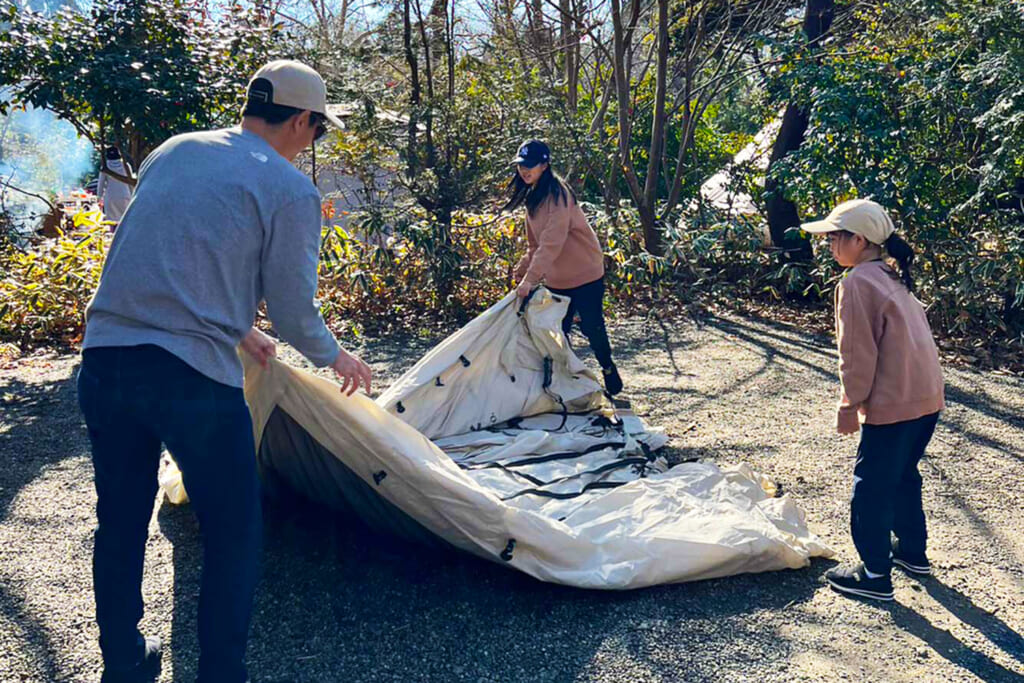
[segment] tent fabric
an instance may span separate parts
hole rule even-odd
[[[260,470],[270,488],[281,484],[332,508],[359,515],[373,527],[410,539],[462,550],[507,565],[539,579],[586,588],[621,589],[804,566],[814,557],[833,553],[808,530],[804,514],[789,496],[775,497],[772,484],[745,465],[724,468],[708,463],[683,463],[670,468],[657,451],[668,439],[626,411],[616,410],[602,392],[597,378],[570,349],[560,326],[568,301],[540,288],[521,315],[513,292],[432,350],[375,401],[360,393],[343,397],[335,383],[272,359],[266,369],[246,358],[246,394],[253,417]]]

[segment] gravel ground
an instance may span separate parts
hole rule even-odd
[[[635,683],[650,681],[1024,681],[1024,500],[1024,379],[969,369],[948,369],[948,406],[922,470],[936,576],[919,582],[895,573],[896,603],[885,605],[845,600],[824,587],[821,574],[836,563],[816,560],[809,568],[618,593],[590,592],[541,583],[485,561],[404,546],[303,505],[267,509],[265,558],[249,649],[250,670],[258,683],[388,681],[588,681]],[[805,506],[812,527],[847,560],[855,557],[846,526],[855,440],[830,433],[836,364],[831,342],[790,327],[727,316],[664,325],[654,318],[625,320],[612,327],[613,342],[634,410],[673,436],[671,457],[748,462],[776,479]],[[96,681],[100,670],[89,578],[94,497],[86,436],[75,402],[75,357],[38,353],[0,374],[0,681]],[[153,513],[144,588],[148,611],[142,628],[165,639],[163,681],[194,681],[199,559],[198,531],[189,508],[162,504]],[[367,340],[361,355],[374,365],[377,387],[385,386],[435,342],[431,339]]]

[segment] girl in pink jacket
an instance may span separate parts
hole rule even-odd
[[[922,305],[913,295],[914,284],[910,272],[913,250],[895,233],[891,219],[881,206],[869,200],[852,200],[838,205],[826,219],[801,226],[805,232],[827,234],[833,256],[840,265],[849,269],[836,287],[835,310],[841,389],[835,424],[840,434],[861,434],[855,467],[851,515],[851,534],[862,563],[830,570],[825,577],[833,589],[848,595],[881,600],[894,599],[890,571],[892,564],[915,576],[931,574],[926,552],[926,527],[918,465],[933,434],[940,411],[944,408],[944,387],[936,346]],[[899,274],[885,262],[883,251],[898,262]]]

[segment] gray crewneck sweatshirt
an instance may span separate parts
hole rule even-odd
[[[252,326],[259,302],[266,300],[267,311],[278,333],[319,368],[333,363],[340,347],[324,322],[315,299],[321,228],[320,195],[309,179],[256,134],[237,128],[177,135],[160,146],[143,162],[136,191],[111,244],[97,291],[87,309],[84,348],[152,344],[164,348],[215,381],[238,387],[243,385],[242,367],[235,348]]]

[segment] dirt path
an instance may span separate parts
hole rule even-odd
[[[405,547],[309,509],[267,510],[265,568],[258,595],[248,659],[255,682],[439,681],[602,681],[1020,681],[1024,674],[1024,379],[966,370],[948,370],[948,406],[922,470],[936,576],[920,583],[895,573],[897,603],[886,606],[849,601],[825,588],[820,577],[834,562],[817,561],[805,570],[744,576],[623,593],[588,592],[543,584],[488,562]],[[627,320],[613,327],[612,336],[634,410],[673,435],[673,457],[747,462],[778,480],[805,508],[812,526],[847,561],[855,556],[846,528],[854,442],[829,432],[836,360],[829,340],[739,317],[712,318],[704,324]],[[0,681],[96,681],[100,672],[89,575],[93,495],[87,441],[74,398],[75,357],[37,355],[0,374]],[[198,532],[189,509],[162,505],[153,514],[144,590],[148,608],[143,628],[165,638],[164,681],[194,681],[199,557]],[[429,348],[431,340],[368,340],[362,354],[375,367],[378,388],[385,386]]]

